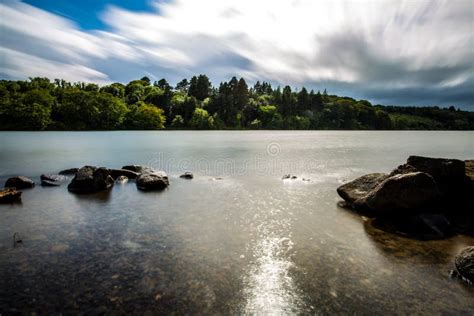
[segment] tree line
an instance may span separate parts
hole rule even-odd
[[[308,90],[304,87],[295,91],[289,86],[274,88],[269,82],[258,82],[250,88],[244,79],[234,77],[214,88],[206,74],[179,81],[174,88],[164,79],[153,82],[147,77],[132,81],[127,84],[117,83],[102,86],[92,83],[77,82],[73,83],[58,79],[52,81],[46,78],[31,78],[26,81],[0,80],[0,130],[110,130],[201,129],[338,129],[361,130],[418,129],[435,130],[474,130],[474,112],[461,111],[452,106],[448,108],[430,107],[408,107],[373,105],[368,101],[328,94],[326,90],[320,91]]]

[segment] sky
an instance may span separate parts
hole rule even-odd
[[[274,85],[288,85],[297,89],[303,86],[317,90],[327,89],[330,94],[346,95],[359,99],[366,99],[375,104],[453,106],[474,111],[474,0],[258,0],[122,0],[84,0],[78,1],[56,0],[1,0],[0,5],[0,79],[24,79],[37,76],[98,83],[125,82],[147,76],[154,80],[166,78],[171,84],[200,73],[207,74],[215,86],[233,76],[245,78],[251,85],[257,80],[270,82]]]

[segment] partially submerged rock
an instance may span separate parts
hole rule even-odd
[[[381,213],[385,212],[404,211],[416,212],[421,210],[425,210],[431,206],[439,199],[439,190],[433,178],[428,174],[421,172],[413,172],[409,173],[396,175],[387,178],[380,183],[364,196],[355,201],[354,205],[359,208],[374,211]]]
[[[122,169],[129,170],[135,172],[139,174],[149,173],[153,173],[155,170],[152,168],[147,166],[135,165],[125,165],[127,166],[123,166]]]
[[[388,176],[382,173],[372,173],[360,177],[341,186],[337,188],[337,192],[350,206],[355,206],[357,201],[365,197],[379,184],[385,180]]]
[[[163,190],[169,186],[169,181],[168,177],[166,173],[162,171],[155,171],[152,173],[148,173],[142,174],[136,178],[136,182],[137,188],[144,191],[159,190]]]
[[[136,179],[140,173],[131,170],[125,169],[109,169],[109,171],[113,179],[116,180],[120,177],[123,176],[127,177],[129,179]]]
[[[118,177],[114,180],[118,183],[124,184],[124,183],[128,182],[129,179],[127,179],[129,178],[123,175],[122,175]]]
[[[63,170],[62,170],[58,173],[61,175],[73,175],[77,173],[79,169],[77,168],[71,168]]]
[[[419,171],[427,173],[431,175],[440,186],[445,185],[453,184],[462,183],[465,175],[465,161],[455,159],[433,158],[417,156],[410,156],[407,160],[407,164],[415,168]]]
[[[80,168],[71,182],[68,186],[68,190],[75,193],[93,193],[103,191],[112,188],[114,181],[110,174],[110,171],[106,168],[99,168],[91,166],[85,166]]]
[[[22,192],[18,191],[15,189],[11,188],[7,188],[7,189],[0,190],[0,203],[12,203],[17,202],[21,200],[21,196]]]
[[[40,177],[42,186],[59,186],[65,181],[68,179],[66,176],[62,175],[47,174],[42,174]]]
[[[433,239],[444,238],[454,233],[473,233],[474,213],[474,164],[472,160],[464,161],[453,159],[430,158],[417,156],[410,156],[405,164],[399,166],[389,174],[377,173],[362,176],[339,187],[337,191],[347,204],[371,217],[375,217],[375,223],[386,230],[421,239]]]
[[[459,276],[471,284],[474,283],[474,246],[464,248],[456,257],[455,260],[455,266]]]
[[[180,175],[180,178],[187,179],[193,179],[194,176],[193,175],[191,172],[185,172],[184,174]]]
[[[10,188],[21,189],[32,188],[35,186],[35,182],[32,180],[26,177],[22,176],[18,176],[7,179],[5,185],[6,188]]]

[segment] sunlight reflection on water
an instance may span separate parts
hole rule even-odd
[[[253,257],[254,259],[249,268],[248,273],[244,280],[245,287],[243,291],[247,301],[244,310],[245,314],[284,314],[297,312],[303,302],[298,293],[298,290],[290,274],[290,270],[293,266],[291,255],[291,251],[293,247],[293,243],[291,239],[291,222],[289,218],[285,218],[277,220],[273,219],[265,221],[257,226],[257,233],[258,239],[253,246]],[[263,217],[271,217],[279,215],[280,211],[276,210],[272,210],[267,212]]]

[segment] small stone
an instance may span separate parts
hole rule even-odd
[[[194,176],[193,175],[191,172],[185,172],[184,174],[180,175],[180,178],[189,179],[193,179]]]

